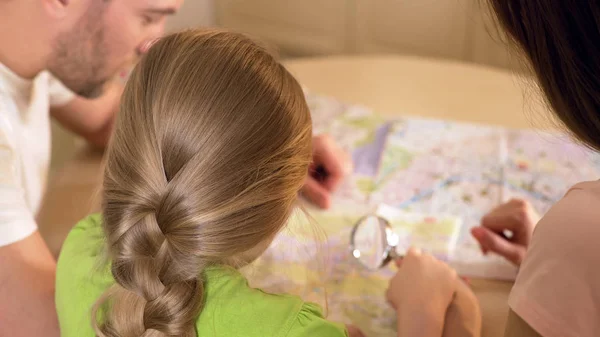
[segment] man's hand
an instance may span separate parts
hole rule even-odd
[[[305,197],[319,207],[325,209],[330,207],[331,203],[331,194],[340,184],[345,176],[352,172],[352,163],[349,156],[342,149],[337,146],[332,138],[326,135],[320,135],[313,138],[313,160],[304,186],[302,192]]]
[[[56,264],[38,231],[25,239],[7,246],[0,247],[0,336],[41,336],[56,337],[60,335],[54,300],[55,282],[55,272]]]
[[[514,199],[504,204],[499,206],[482,218],[481,226],[473,228],[471,232],[480,245],[482,252],[485,254],[490,251],[502,256],[519,267],[525,256],[526,252],[532,237],[535,226],[541,218],[527,201],[519,199]]]

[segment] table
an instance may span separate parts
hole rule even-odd
[[[316,93],[332,96],[349,103],[362,104],[372,108],[379,113],[390,116],[399,115],[410,115],[491,124],[519,128],[535,126],[542,128],[551,127],[546,118],[547,110],[527,77],[518,77],[502,70],[450,61],[396,56],[335,56],[285,61],[286,66],[297,78],[301,84]],[[38,216],[41,232],[53,253],[57,254],[64,239],[72,225],[89,213],[99,209],[98,189],[100,185],[102,154],[84,147],[51,178],[43,206]],[[483,314],[483,337],[502,337],[508,309],[507,299],[511,283],[473,279],[472,287],[480,301]]]

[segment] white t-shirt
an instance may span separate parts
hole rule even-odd
[[[32,80],[23,79],[0,63],[0,246],[7,245],[21,240],[32,234],[37,228],[35,217],[41,203],[47,178],[50,156],[50,106],[64,105],[74,98],[74,94],[46,71],[42,72]]]

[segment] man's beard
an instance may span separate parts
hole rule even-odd
[[[105,83],[110,79],[105,73],[108,50],[105,40],[102,14],[87,12],[71,31],[62,33],[56,38],[51,59],[48,66],[51,73],[70,89],[79,95],[88,98],[96,98],[103,93]]]

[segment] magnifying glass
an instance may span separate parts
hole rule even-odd
[[[367,215],[359,220],[355,225],[351,233],[350,247],[352,255],[365,267],[370,270],[376,270],[383,267],[393,260],[402,257],[396,251],[399,241],[398,235],[393,231],[389,221],[382,217],[377,215]]]

